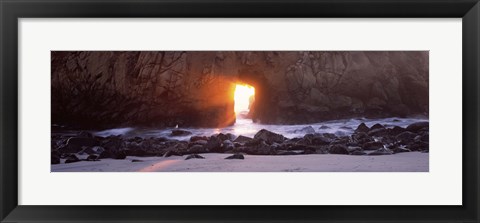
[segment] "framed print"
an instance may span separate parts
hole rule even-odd
[[[0,214],[2,222],[99,221],[139,222],[194,221],[244,222],[319,221],[478,222],[479,196],[478,109],[479,1],[300,1],[243,2],[227,1],[105,1],[40,1],[2,1],[1,105],[1,193]]]

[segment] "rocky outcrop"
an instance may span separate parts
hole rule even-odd
[[[362,116],[372,117],[421,115],[428,116],[429,56],[427,51],[378,51],[366,52],[359,51],[297,52],[250,51],[228,52],[216,51],[194,52],[155,52],[149,51],[135,52],[53,51],[51,55],[52,73],[52,122],[56,124],[88,128],[116,127],[129,125],[162,127],[167,126],[226,126],[235,122],[233,95],[235,83],[246,83],[255,87],[255,99],[250,116],[256,121],[267,123],[305,123],[323,120]]]

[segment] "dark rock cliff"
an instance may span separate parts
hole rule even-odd
[[[55,51],[51,53],[52,73],[52,123],[85,128],[98,128],[128,126],[150,126],[154,127],[175,126],[226,126],[235,122],[233,95],[235,83],[242,82],[254,86],[256,90],[255,100],[252,110],[252,118],[259,122],[284,124],[313,122],[323,120],[353,117],[376,117],[421,115],[428,116],[429,53],[425,51],[355,51],[301,52],[279,51],[240,51],[170,52],[149,51],[135,52]]]

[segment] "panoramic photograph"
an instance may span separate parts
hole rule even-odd
[[[429,51],[51,51],[51,172],[429,172]]]

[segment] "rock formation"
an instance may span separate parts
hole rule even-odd
[[[149,126],[154,127],[177,126],[203,126],[216,127],[230,125],[235,122],[233,94],[235,83],[246,83],[255,87],[255,100],[251,110],[251,117],[258,122],[283,124],[317,122],[323,120],[357,117],[377,117],[423,115],[428,117],[429,93],[429,54],[425,51],[281,51],[204,51],[200,52],[148,51],[135,52],[109,51],[53,51],[51,55],[52,85],[52,123],[81,128],[99,128],[129,126]]]

